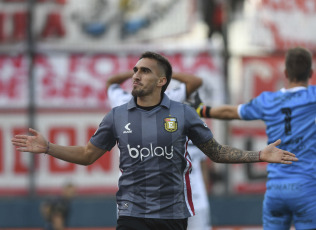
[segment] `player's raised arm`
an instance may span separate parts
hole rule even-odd
[[[241,119],[239,114],[238,111],[238,106],[234,105],[223,105],[215,107],[210,106],[203,103],[198,93],[195,96],[194,100],[190,103],[191,106],[196,109],[196,111],[200,117],[207,118],[212,118],[226,120]]]
[[[133,71],[131,70],[129,71],[128,71],[116,74],[112,76],[107,79],[105,87],[106,87],[106,91],[107,91],[109,87],[113,84],[121,84],[127,80],[132,78],[133,74]]]
[[[36,154],[45,153],[62,160],[69,162],[83,165],[87,165],[91,164],[104,154],[105,151],[95,146],[89,142],[86,146],[63,146],[55,144],[49,142],[44,138],[42,134],[35,130],[30,128],[29,131],[31,135],[15,135],[11,140],[13,145],[16,146],[18,151],[36,153]]]
[[[201,78],[191,74],[183,73],[173,73],[172,78],[183,83],[185,83],[186,87],[186,94],[187,98],[202,85],[203,81]]]

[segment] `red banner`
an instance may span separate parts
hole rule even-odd
[[[88,55],[80,54],[64,54],[46,55],[44,54],[36,56],[35,61],[34,81],[36,93],[35,102],[37,107],[49,109],[60,108],[79,108],[81,109],[102,108],[108,111],[109,107],[106,102],[105,85],[106,79],[114,74],[132,69],[138,59],[138,54],[130,54],[126,53],[121,55],[107,54]],[[27,58],[21,55],[14,56],[0,56],[0,106],[3,108],[26,108],[28,104],[28,63]],[[204,90],[212,88],[215,92],[223,89],[223,81],[221,73],[221,63],[218,63],[218,57],[211,55],[207,52],[194,51],[185,55],[180,52],[171,53],[166,55],[170,60],[173,65],[174,71],[190,73],[195,73],[209,82],[215,81],[219,84],[218,87],[206,84],[203,86]]]

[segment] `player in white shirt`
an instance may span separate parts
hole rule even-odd
[[[190,177],[193,201],[195,209],[195,216],[188,218],[188,226],[187,230],[211,230],[210,219],[210,208],[205,183],[203,176],[201,164],[206,160],[206,156],[195,146],[191,142],[188,146],[188,151],[191,157],[192,165],[192,172],[190,173]],[[172,79],[177,81],[176,82],[172,82],[175,86],[166,90],[166,93],[171,100],[181,102],[185,102],[191,95],[195,91],[202,85],[202,79],[190,74],[178,73],[174,73]],[[127,103],[132,97],[131,93],[121,87],[123,83],[131,78],[134,72],[128,72],[120,73],[109,78],[106,83],[107,95],[111,108]]]
[[[196,76],[190,74],[180,73],[174,73],[172,76],[171,86],[174,82],[177,86],[169,89],[165,92],[170,99],[180,102],[184,102],[190,95],[202,85],[202,79]],[[121,84],[130,79],[133,75],[133,71],[129,71],[114,75],[107,80],[106,85],[106,90],[109,102],[112,108],[123,104],[128,102],[132,97],[131,93],[125,89],[122,88]],[[177,80],[176,84],[173,80]]]
[[[191,157],[192,165],[192,170],[190,175],[191,181],[190,179],[191,184],[193,201],[195,209],[195,215],[189,218],[188,219],[188,225],[187,230],[211,230],[210,207],[206,187],[209,182],[204,176],[205,173],[209,173],[207,169],[207,161],[206,163],[207,158],[203,152],[199,149],[190,141],[188,145],[188,151]]]

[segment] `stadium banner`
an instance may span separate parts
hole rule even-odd
[[[262,46],[263,47],[274,50],[280,50],[295,46],[303,46],[313,50],[316,50],[316,43],[315,39],[316,33],[316,2],[308,0],[264,0],[260,1],[247,1],[248,9],[248,19],[251,25],[250,31],[251,37],[250,42],[254,45]]]
[[[42,49],[49,49],[76,50],[80,49],[91,50],[101,50],[116,49],[124,47],[129,47],[133,44],[160,38],[178,35],[187,32],[190,28],[195,17],[196,8],[194,6],[194,0],[150,0],[144,1],[118,0],[34,0],[33,7],[34,16],[32,30],[36,39],[37,48]],[[0,2],[0,50],[11,50],[15,48],[20,50],[27,38],[28,8],[28,0],[6,0]]]
[[[138,59],[141,53],[135,52],[127,52],[95,54],[88,54],[80,53],[72,54],[59,52],[61,53],[54,53],[38,54],[34,60],[34,84],[36,96],[35,101],[36,108],[47,109],[76,109],[80,108],[81,110],[100,109],[107,112],[110,108],[105,91],[105,84],[108,77],[121,72],[132,70]],[[202,78],[204,83],[199,90],[202,98],[206,103],[215,103],[220,104],[224,99],[224,80],[222,72],[222,59],[219,53],[203,50],[198,50],[180,51],[176,50],[174,51],[163,51],[159,52],[168,58],[172,64],[174,72],[181,72],[194,74]],[[0,55],[0,108],[10,109],[16,109],[27,108],[29,103],[28,76],[28,61],[26,56],[20,55]],[[131,81],[127,81],[122,85],[126,90],[131,90]]]
[[[276,91],[283,87],[286,87],[286,79],[284,73],[285,66],[284,63],[284,55],[280,56],[264,56],[262,57],[246,56],[242,58],[242,70],[240,74],[240,86],[235,95],[231,95],[232,104],[236,104],[245,103],[257,96],[264,91]],[[236,193],[262,193],[265,191],[266,169],[266,163],[260,162],[262,163],[248,164],[232,165],[229,178],[230,189]],[[230,122],[231,145],[242,149],[255,150],[259,150],[265,147],[267,143],[267,138],[265,132],[265,124],[261,121],[243,121],[238,120]],[[311,84],[316,84],[315,72],[310,81]],[[313,67],[316,63],[316,56],[313,59]]]
[[[34,72],[35,100],[36,111],[35,118],[35,127],[52,142],[64,145],[85,145],[97,128],[104,116],[110,109],[105,91],[105,82],[109,76],[132,69],[141,53],[135,52],[118,53],[90,54],[70,54],[66,53],[40,54],[36,56],[34,63],[35,68]],[[31,154],[17,152],[10,141],[13,135],[26,132],[29,123],[28,104],[29,104],[28,60],[24,55],[0,55],[0,195],[26,194],[30,183],[29,170],[31,158]],[[116,191],[119,174],[118,163],[118,151],[115,147],[111,152],[106,153],[91,166],[81,166],[65,162],[43,154],[35,155],[34,178],[37,193],[44,193],[58,191],[64,184],[69,182],[73,183],[81,194],[108,193],[112,194]],[[225,93],[224,88],[224,80],[222,72],[222,57],[213,52],[203,50],[185,51],[161,51],[171,62],[175,72],[191,73],[203,78],[204,84],[200,89],[201,96],[208,103],[223,103]],[[219,125],[210,120],[207,122],[217,136],[223,132]],[[127,90],[131,90],[131,82],[127,81],[122,86]]]

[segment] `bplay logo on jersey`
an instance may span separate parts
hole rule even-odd
[[[152,142],[149,147],[150,148],[142,147],[142,149],[140,145],[137,145],[137,147],[131,147],[128,143],[127,147],[129,154],[132,158],[139,158],[140,156],[141,161],[148,157],[164,157],[169,160],[172,159],[173,155],[173,146],[171,146],[169,150],[168,150],[167,146],[163,147],[158,146],[154,148],[152,144]]]
[[[132,131],[129,127],[131,123],[127,123],[129,124],[126,124],[124,128],[125,128],[125,131],[123,131],[124,135],[126,133],[132,133]]]

